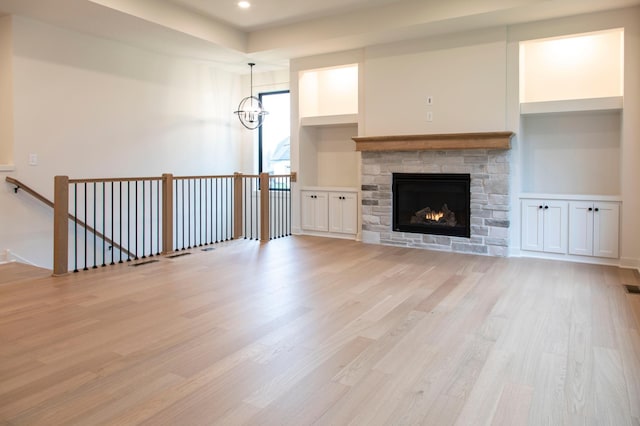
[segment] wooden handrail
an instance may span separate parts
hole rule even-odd
[[[40,201],[48,206],[52,208],[54,207],[54,203],[43,196],[36,191],[31,188],[23,183],[11,177],[7,176],[5,179],[7,182],[16,186],[15,191],[17,194],[18,189],[22,189],[27,193]]]
[[[18,180],[8,176],[5,179],[7,182],[16,186],[15,190],[16,194],[19,188],[46,205],[52,208],[54,207],[54,203],[27,185]],[[73,214],[69,213],[68,218],[83,227],[108,243],[113,247],[118,249],[123,253],[133,257],[133,254],[115,242],[81,220],[77,219]]]
[[[69,184],[82,183],[92,183],[115,182],[130,182],[153,181],[161,181],[162,177],[125,177],[121,178],[98,178],[76,179],[68,179]]]
[[[180,180],[201,179],[208,179],[219,178],[223,178],[227,179],[236,177],[234,176],[236,175],[212,175],[208,176],[204,175],[206,176],[174,176],[173,179],[176,180]]]

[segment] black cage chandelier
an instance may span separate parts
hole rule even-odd
[[[258,97],[253,96],[253,68],[256,63],[248,63],[251,71],[251,81],[250,83],[251,95],[242,99],[235,114],[237,114],[240,121],[245,128],[252,130],[261,126],[265,117],[268,113],[268,112],[264,110]]]

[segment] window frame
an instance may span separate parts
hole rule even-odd
[[[263,129],[261,125],[258,129],[258,172],[260,175],[263,171],[263,151],[262,147],[263,133]],[[264,96],[275,95],[287,93],[291,94],[289,89],[284,89],[286,90],[281,90],[265,92],[260,92],[258,96],[261,104]],[[265,118],[268,119],[268,116]]]

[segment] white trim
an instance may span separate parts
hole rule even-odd
[[[560,194],[538,193],[521,193],[519,196],[520,199],[539,199],[556,200],[579,201],[599,201],[622,202],[622,196],[618,195],[608,195],[586,194]]]
[[[555,101],[529,102],[524,102],[520,104],[520,113],[523,115],[568,112],[593,111],[603,111],[607,110],[616,111],[621,111],[623,108],[623,96],[615,96],[613,97],[590,98],[582,99],[561,100]]]

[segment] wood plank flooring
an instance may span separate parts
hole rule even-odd
[[[7,268],[0,271],[0,425],[114,424],[177,425],[347,425],[640,425],[640,296],[625,293],[623,284],[640,284],[637,272],[610,267],[529,259],[504,259],[371,245],[348,241],[308,237],[291,237],[264,244],[243,240],[220,244],[212,251],[193,250],[189,255],[134,268],[125,264],[57,278],[17,270],[11,280]]]

